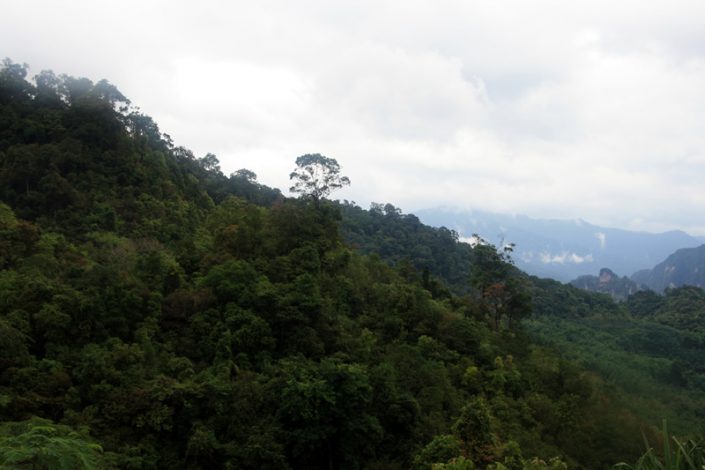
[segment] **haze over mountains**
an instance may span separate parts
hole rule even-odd
[[[693,248],[686,248],[678,250],[653,268],[637,272],[632,275],[632,280],[637,283],[645,285],[657,292],[661,292],[670,287],[676,287],[686,285],[701,287],[705,287],[705,245]]]
[[[390,203],[364,208],[323,198],[346,180],[336,160],[312,153],[297,158],[293,181],[314,182],[294,199],[258,182],[254,172],[244,168],[226,177],[213,153],[198,158],[186,147],[176,147],[149,116],[139,113],[114,85],[45,72],[28,82],[27,67],[5,59],[0,66],[0,114],[7,124],[0,132],[0,468],[139,468],[162,469],[260,468],[511,469],[555,470],[613,468],[613,462],[644,461],[642,441],[657,442],[656,427],[666,419],[691,461],[705,462],[702,404],[705,391],[705,291],[697,287],[633,292],[625,303],[549,279],[527,276],[508,262],[501,246],[461,243],[451,230],[426,226]],[[533,222],[561,240],[582,238],[568,222]],[[601,254],[622,233],[574,222],[598,239]],[[554,255],[549,244],[544,259],[596,259],[592,252]],[[630,283],[605,268],[597,287]],[[506,242],[509,238],[509,224],[497,221]],[[680,265],[664,264],[664,271],[679,273]],[[675,253],[693,261],[690,248]]]
[[[647,286],[638,283],[626,276],[619,277],[618,275],[608,268],[602,268],[598,276],[592,275],[583,275],[571,281],[570,284],[578,288],[589,291],[608,294],[617,300],[626,301],[632,295],[639,291],[647,289]]]
[[[679,249],[696,247],[703,244],[703,238],[692,236],[682,231],[671,231],[657,234],[597,226],[580,219],[572,220],[534,219],[524,215],[506,215],[476,210],[464,211],[445,208],[435,208],[414,211],[421,221],[432,226],[445,226],[458,232],[463,239],[476,234],[494,244],[512,243],[516,244],[513,258],[519,268],[531,274],[567,282],[583,275],[594,275],[602,268],[609,268],[620,276],[630,276],[638,271],[651,269]]]

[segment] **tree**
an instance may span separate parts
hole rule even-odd
[[[257,184],[257,177],[256,173],[248,169],[242,169],[238,170],[230,175],[230,178],[233,178],[245,181],[252,184]]]
[[[321,199],[326,197],[333,191],[350,184],[350,181],[348,177],[340,175],[340,166],[335,159],[326,157],[319,154],[308,154],[300,156],[296,160],[297,167],[290,175],[290,180],[294,180],[294,184],[290,189],[291,192],[301,194],[302,197],[310,197],[318,208]]]
[[[101,468],[101,458],[102,448],[89,440],[87,436],[75,431],[67,426],[53,423],[48,420],[35,417],[27,421],[21,422],[8,422],[0,425],[0,469],[30,468],[35,469],[83,469],[88,470]]]
[[[206,171],[211,172],[220,173],[221,171],[218,158],[212,153],[207,153],[204,157],[198,160],[199,165]]]
[[[491,412],[489,405],[484,397],[473,397],[462,409],[460,415],[452,427],[454,433],[463,443],[468,453],[472,460],[478,463],[487,463],[493,460],[493,455],[496,451],[497,439],[493,431]]]
[[[511,257],[514,245],[509,243],[499,249],[474,234],[474,237],[479,241],[472,251],[472,270],[470,280],[471,285],[477,290],[481,301],[492,319],[495,330],[499,330],[502,322],[502,318],[506,316],[510,328],[513,321],[526,316],[531,312],[531,299],[526,282],[520,273],[514,266]]]
[[[0,104],[4,104],[14,102],[21,102],[30,99],[35,88],[26,80],[27,72],[29,67],[26,63],[22,64],[13,63],[9,58],[5,58],[0,65]]]

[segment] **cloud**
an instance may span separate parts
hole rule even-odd
[[[600,244],[600,248],[603,250],[605,249],[606,245],[606,234],[601,232],[598,232],[594,234],[595,236],[598,240]]]
[[[554,254],[543,252],[538,255],[543,264],[573,264],[592,263],[594,259],[592,254],[588,254],[584,256],[579,255],[575,253],[565,252],[565,251],[559,254]]]
[[[109,2],[28,0],[5,6],[0,22],[0,41],[5,55],[36,67],[98,79],[106,77],[160,124],[176,143],[192,148],[197,155],[215,152],[226,172],[247,166],[265,183],[286,189],[295,157],[304,153],[319,152],[338,159],[353,185],[334,195],[360,202],[389,201],[407,210],[442,205],[527,214],[537,217],[582,218],[598,224],[653,230],[681,228],[705,235],[700,215],[705,204],[705,136],[700,125],[705,119],[705,4],[696,1],[612,2],[601,0],[558,3],[550,0],[494,2],[440,0],[432,5],[423,1],[291,2],[265,0],[246,4],[207,0],[194,4],[185,1]]]
[[[482,239],[481,238],[477,236],[473,236],[467,237],[459,236],[459,241],[466,243],[473,247],[474,247],[481,243]]]

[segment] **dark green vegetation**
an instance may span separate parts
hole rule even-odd
[[[531,300],[548,321],[625,313],[607,297],[525,277],[508,262],[508,253],[483,244],[471,249],[446,229],[431,229],[389,205],[366,210],[313,197],[290,199],[260,184],[248,169],[224,177],[213,154],[197,159],[188,150],[174,146],[149,118],[135,111],[113,85],[42,72],[33,83],[27,80],[25,67],[6,61],[0,72],[0,422],[0,468],[378,468],[471,468],[516,469],[605,468],[616,461],[634,461],[643,451],[641,431],[654,443],[658,441],[645,417],[628,408],[603,379],[531,341],[517,324],[530,313]],[[677,321],[658,308],[645,314],[678,328]],[[682,356],[687,387],[699,377],[690,375],[690,357]]]
[[[376,255],[395,266],[410,263],[412,267],[423,272],[425,282],[432,282],[429,273],[433,273],[441,282],[435,281],[432,289],[436,289],[438,296],[444,289],[449,296],[446,286],[458,295],[470,292],[470,260],[473,252],[468,244],[458,243],[458,233],[443,227],[435,228],[422,224],[414,214],[403,214],[401,210],[390,204],[372,204],[371,210],[365,210],[352,203],[341,204],[342,218],[341,234],[347,243],[362,253]]]
[[[645,439],[646,451],[632,466],[626,463],[621,463],[615,466],[615,469],[636,470],[700,470],[705,467],[705,441],[702,440],[698,441],[690,439],[685,440],[677,438],[669,434],[666,421],[664,421],[662,433],[662,437],[663,447],[659,453]]]
[[[603,304],[587,303],[598,296],[550,281],[541,281],[545,283],[543,292],[550,296],[541,304],[537,302],[536,309],[555,305],[563,299],[569,299],[570,304],[583,306],[574,310],[566,309],[561,313],[551,309],[547,315],[538,315],[524,324],[528,331],[542,342],[559,348],[565,356],[598,373],[610,390],[605,392],[620,402],[622,406],[651,423],[667,417],[670,428],[678,434],[692,437],[705,434],[705,413],[702,408],[705,395],[705,371],[703,367],[705,355],[705,292],[698,288],[686,287],[668,290],[663,297],[651,291],[641,291],[629,297],[626,303],[614,303],[604,294]]]
[[[591,377],[593,388],[613,402],[617,412],[608,435],[613,441],[634,442],[629,430],[648,422],[652,432],[664,417],[669,421],[671,429],[681,435],[693,437],[705,434],[705,415],[702,408],[705,395],[705,334],[705,292],[699,288],[687,287],[668,290],[664,296],[648,291],[633,291],[632,283],[607,271],[603,273],[607,292],[598,294],[550,280],[523,276],[505,264],[504,268],[527,287],[532,299],[533,316],[522,324],[530,336],[541,344],[558,349],[563,355],[593,373]],[[413,215],[404,215],[391,205],[374,207],[369,212],[347,206],[343,226],[347,237],[368,252],[382,253],[390,262],[399,264],[410,263],[422,272],[429,265],[453,292],[468,292],[471,284],[454,283],[453,271],[442,269],[453,266],[477,272],[482,263],[478,258],[482,252],[463,244],[452,245],[458,235],[443,228],[437,229],[422,225]],[[629,299],[627,303],[617,303],[611,298],[616,292]],[[661,443],[658,438],[651,438],[657,444]]]

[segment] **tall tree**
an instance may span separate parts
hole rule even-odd
[[[335,159],[326,157],[320,154],[307,154],[301,156],[296,159],[297,168],[290,174],[290,180],[294,180],[294,184],[290,189],[291,192],[301,194],[302,197],[307,197],[311,198],[318,208],[321,199],[326,197],[333,191],[350,184],[350,181],[348,177],[340,175],[340,166]]]
[[[531,312],[531,297],[528,292],[528,288],[519,271],[514,267],[511,254],[515,245],[511,244],[505,245],[500,249],[482,239],[476,235],[474,235],[479,241],[472,251],[472,272],[470,278],[470,283],[478,292],[481,301],[491,318],[495,329],[499,331],[502,321],[502,317],[506,317],[511,328],[512,320],[521,319]]]

